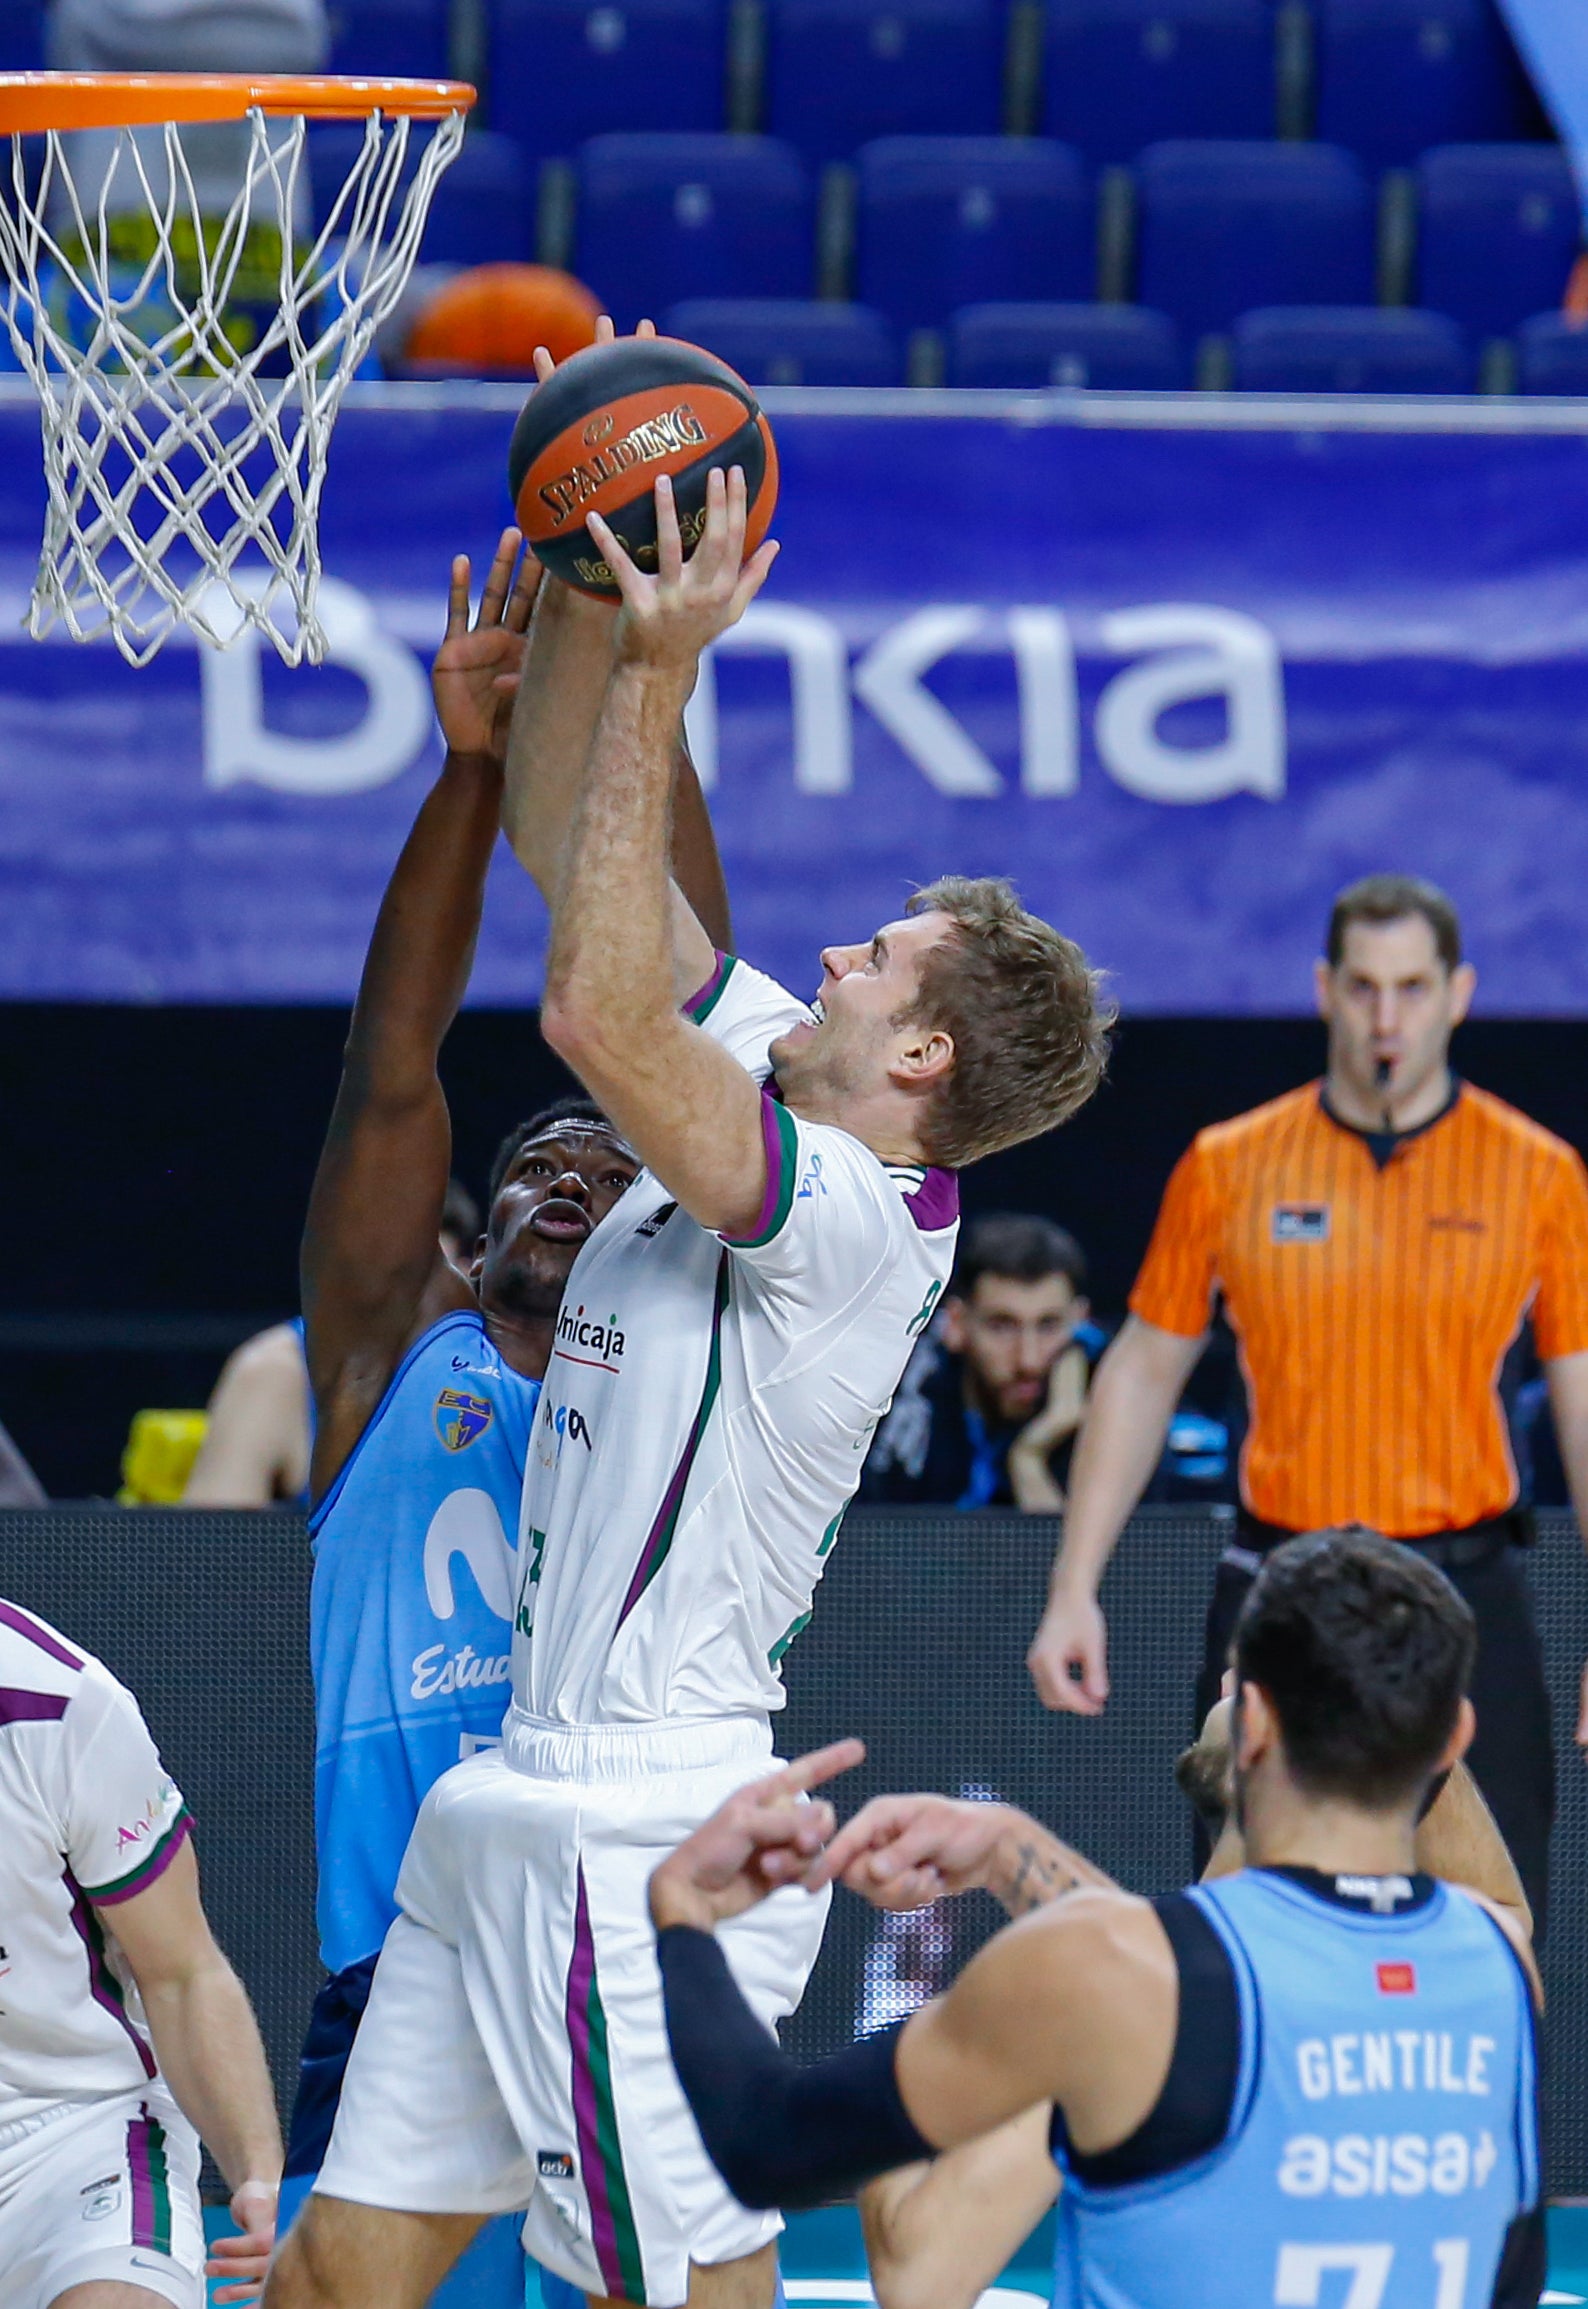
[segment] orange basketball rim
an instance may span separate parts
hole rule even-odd
[[[301,117],[320,121],[364,118],[376,111],[396,117],[438,120],[473,109],[477,91],[464,82],[315,76],[154,73],[21,72],[0,74],[0,135],[241,120],[256,110],[268,117]]]

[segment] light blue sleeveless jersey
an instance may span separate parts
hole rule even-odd
[[[1231,2124],[1222,2145],[1190,2166],[1139,2183],[1096,2189],[1067,2174],[1059,2206],[1055,2309],[1450,2309],[1488,2309],[1509,2224],[1538,2201],[1533,2015],[1519,1964],[1490,1917],[1467,1897],[1439,1885],[1426,1905],[1390,1916],[1338,1906],[1274,1872],[1250,1871],[1193,1891],[1232,1956],[1240,2000],[1241,2064]]]
[[[442,1318],[409,1351],[344,1469],[309,1518],[316,1551],[311,1598],[311,1649],[316,1698],[316,1818],[321,1959],[333,1974],[377,1952],[395,1913],[394,1882],[421,1800],[442,1772],[499,1735],[510,1688],[509,1628],[516,1569],[514,1546],[529,1438],[540,1388],[502,1363],[478,1313],[464,1310]]]

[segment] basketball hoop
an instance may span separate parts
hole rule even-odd
[[[77,641],[109,633],[130,663],[145,665],[179,624],[224,647],[248,625],[268,636],[288,665],[323,658],[326,640],[316,617],[319,512],[329,438],[345,389],[409,278],[436,183],[459,149],[475,90],[461,83],[323,77],[0,73],[0,134],[11,138],[10,188],[0,184],[0,298],[14,351],[40,396],[48,501],[40,565],[27,623],[35,638],[59,621]],[[366,134],[329,213],[302,232],[308,122],[365,119]],[[213,122],[247,123],[246,162],[230,203],[204,212],[180,131]],[[74,181],[73,131],[102,131],[98,190]],[[436,130],[410,161],[410,129],[428,120]]]

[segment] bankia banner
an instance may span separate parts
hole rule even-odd
[[[821,944],[865,936],[940,872],[1011,873],[1030,903],[1079,938],[1136,1013],[1280,1013],[1309,1007],[1311,964],[1332,893],[1370,869],[1418,871],[1457,899],[1488,1011],[1543,1016],[1588,1010],[1588,442],[1567,420],[1535,430],[1416,427],[1404,408],[1380,427],[1309,408],[1259,423],[1191,405],[963,401],[809,394],[771,397],[783,469],[779,561],[764,594],[706,667],[689,718],[728,865],[739,951],[801,990],[814,983]],[[484,563],[505,517],[510,395],[396,390],[348,406],[334,436],[322,523],[328,663],[290,672],[249,638],[222,653],[181,637],[141,671],[110,648],[23,633],[43,507],[37,416],[19,392],[0,408],[0,998],[219,1002],[348,1000],[385,878],[440,758],[426,682],[455,551]],[[514,1006],[537,998],[546,925],[540,902],[504,850],[493,872],[471,1000]]]

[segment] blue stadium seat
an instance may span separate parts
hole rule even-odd
[[[796,152],[774,139],[724,135],[632,134],[597,137],[579,154],[575,270],[601,298],[622,329],[688,298],[731,296],[807,297],[814,285],[813,208],[809,176]]]
[[[1071,149],[1045,140],[910,137],[877,140],[858,155],[857,294],[902,328],[941,327],[951,312],[973,301],[1085,299],[1096,281],[1094,204],[1083,163]]]
[[[0,70],[11,71],[43,69],[46,63],[45,42],[45,0],[8,0],[0,10]]]
[[[1241,315],[1231,333],[1235,387],[1242,390],[1313,393],[1468,393],[1476,384],[1476,359],[1459,327],[1444,315],[1418,310],[1365,307],[1277,307]]]
[[[869,140],[892,135],[995,134],[1001,126],[1004,19],[998,0],[769,0],[767,126],[817,162],[848,157]]]
[[[1516,136],[1523,83],[1490,0],[1315,0],[1316,135],[1349,147],[1374,166],[1408,164],[1434,144]]]
[[[1142,303],[1168,313],[1188,332],[1224,329],[1242,312],[1271,304],[1366,304],[1373,298],[1374,204],[1365,170],[1354,156],[1334,146],[1280,143],[1170,141],[1152,147],[1138,159],[1137,294]]]
[[[468,135],[456,160],[441,177],[434,194],[422,246],[423,262],[465,265],[532,260],[535,248],[535,190],[531,165],[513,140],[496,132],[474,131]]]
[[[1450,145],[1424,154],[1416,172],[1418,199],[1417,303],[1451,315],[1476,334],[1507,334],[1525,319],[1559,303],[1581,240],[1580,212],[1569,165],[1559,148],[1545,144]]]
[[[1117,305],[1014,303],[972,305],[955,314],[947,337],[947,381],[954,386],[1031,390],[1057,386],[1172,391],[1190,383],[1188,358],[1174,323],[1162,314],[1138,307]]]
[[[711,132],[724,127],[726,15],[724,0],[490,0],[490,98],[492,127],[515,137],[538,157],[567,157],[594,135],[648,130]]]
[[[904,367],[900,343],[884,316],[861,305],[790,300],[734,300],[700,299],[673,306],[662,324],[666,333],[706,347],[731,365],[752,385],[893,386],[903,383]]]
[[[332,43],[328,69],[334,73],[432,78],[447,77],[449,65],[450,0],[332,0],[329,9]]]
[[[1517,333],[1517,391],[1530,395],[1588,395],[1588,325],[1557,312],[1546,312],[1527,320]]]
[[[1125,162],[1156,141],[1174,137],[1267,138],[1274,134],[1276,106],[1274,22],[1268,0],[1047,0],[1044,132],[1075,144],[1094,162]]]

